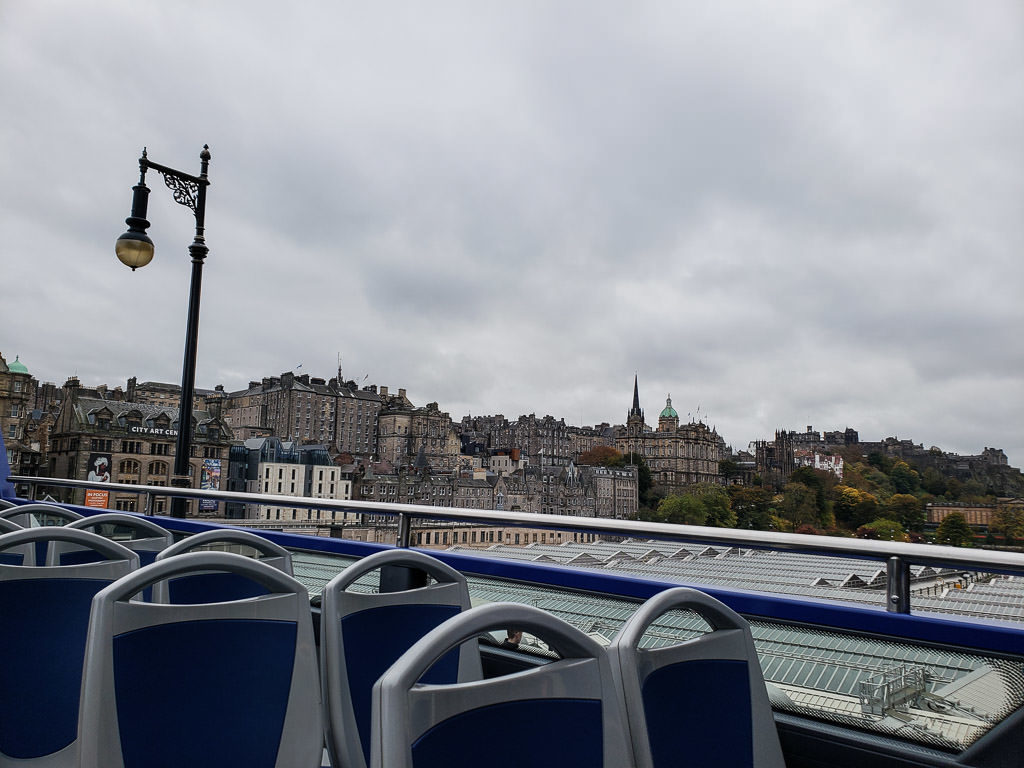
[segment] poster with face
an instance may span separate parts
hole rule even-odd
[[[200,479],[200,488],[204,490],[219,490],[221,471],[221,459],[204,459],[203,462]],[[199,509],[205,511],[217,510],[218,505],[217,500],[211,499],[201,499],[199,502]]]
[[[89,459],[87,480],[95,482],[111,482],[111,471],[112,459],[111,454],[99,453],[91,453]]]

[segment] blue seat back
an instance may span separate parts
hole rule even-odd
[[[52,504],[38,503],[32,503],[0,509],[0,519],[8,519],[26,528],[57,526],[63,526],[69,523],[84,518],[81,514],[69,509]]]
[[[321,603],[321,665],[326,714],[327,742],[333,765],[343,768],[366,768],[370,758],[370,736],[373,686],[393,662],[428,632],[471,606],[465,576],[428,555],[412,550],[396,549],[373,554],[348,567],[324,588]],[[478,647],[475,640],[452,650],[426,672],[426,680],[437,683],[476,680],[482,677]],[[388,567],[415,569],[426,572],[433,581],[428,586],[396,592],[356,592],[349,589],[363,576]]]
[[[141,566],[152,564],[159,553],[173,544],[173,536],[170,531],[142,517],[127,513],[111,512],[82,518],[68,523],[67,528],[87,530],[109,538],[139,554]],[[76,547],[69,542],[58,542],[51,546],[48,555],[48,565],[67,565],[94,561],[98,555],[91,549]]]
[[[0,518],[12,521],[24,528],[63,526],[71,522],[83,518],[81,514],[65,508],[51,504],[41,503],[32,503],[0,510]],[[37,541],[35,547],[34,562],[41,565],[47,563],[48,553],[48,541]]]
[[[74,766],[82,666],[91,602],[96,593],[138,566],[138,555],[112,542],[88,532],[61,527],[28,529],[0,535],[0,553],[34,546],[40,542],[70,542],[79,547],[90,547],[105,559],[75,566],[0,565],[0,655],[5,661],[0,667],[0,764],[9,759],[25,760],[25,765]]]
[[[153,585],[153,601],[176,604],[193,604],[239,600],[266,594],[266,587],[242,574],[228,571],[203,573],[192,572]],[[230,547],[254,549],[259,556],[259,562],[292,576],[291,553],[282,547],[251,532],[233,529],[219,529],[207,531],[187,537],[158,553],[155,559],[162,560],[181,554],[214,547],[221,548]]]
[[[622,690],[636,768],[665,768],[678,765],[680,755],[685,755],[687,765],[699,768],[727,765],[736,767],[783,768],[784,763],[763,677],[747,622],[724,604],[697,590],[680,588],[663,591],[649,600],[625,623],[608,650]],[[641,647],[641,637],[662,614],[674,609],[693,610],[710,625],[711,632],[673,646],[645,649]]]
[[[160,560],[99,593],[95,598],[87,648],[80,723],[82,768],[156,768],[187,765],[191,768],[220,768],[226,765],[244,765],[248,768],[312,768],[320,765],[322,734],[316,652],[307,592],[301,584],[280,571],[255,560],[231,553],[197,552]],[[227,602],[182,605],[145,603],[130,598],[161,580],[201,572],[230,572],[262,584],[263,596]]]
[[[13,565],[35,565],[35,548],[34,544],[25,544],[20,547],[8,549],[0,552],[0,564]],[[23,530],[22,526],[8,519],[0,518],[0,535],[20,530]]]
[[[494,603],[469,610],[447,621],[416,643],[382,676],[374,687],[371,738],[373,768],[468,768],[484,765],[496,768],[549,765],[564,768],[629,768],[632,764],[622,725],[619,697],[606,653],[594,640],[554,616],[533,607],[508,603]],[[512,627],[525,630],[545,640],[562,659],[528,671],[475,682],[433,686],[420,682],[424,672],[453,648],[483,632]]]

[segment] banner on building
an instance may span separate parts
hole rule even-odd
[[[94,482],[111,482],[111,476],[112,456],[108,453],[92,453],[89,455],[87,480]]]
[[[108,508],[109,500],[109,491],[97,489],[86,489],[84,505],[87,507],[98,508]]]
[[[200,490],[219,490],[221,471],[221,459],[204,459],[202,466],[200,480]],[[218,509],[218,501],[211,499],[201,499],[199,502],[199,510],[204,511],[212,511]]]

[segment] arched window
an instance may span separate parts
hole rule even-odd
[[[168,470],[168,466],[166,462],[158,461],[152,461],[148,467],[148,474],[153,475],[167,475]]]
[[[120,462],[118,469],[119,475],[139,475],[140,467],[137,461],[129,459],[125,459]]]

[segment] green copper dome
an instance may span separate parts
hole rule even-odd
[[[666,407],[662,411],[659,418],[678,418],[678,414],[672,406],[670,395],[666,400]]]
[[[28,370],[25,365],[21,363],[17,355],[15,361],[8,365],[8,371],[12,373],[22,373],[27,374]]]

